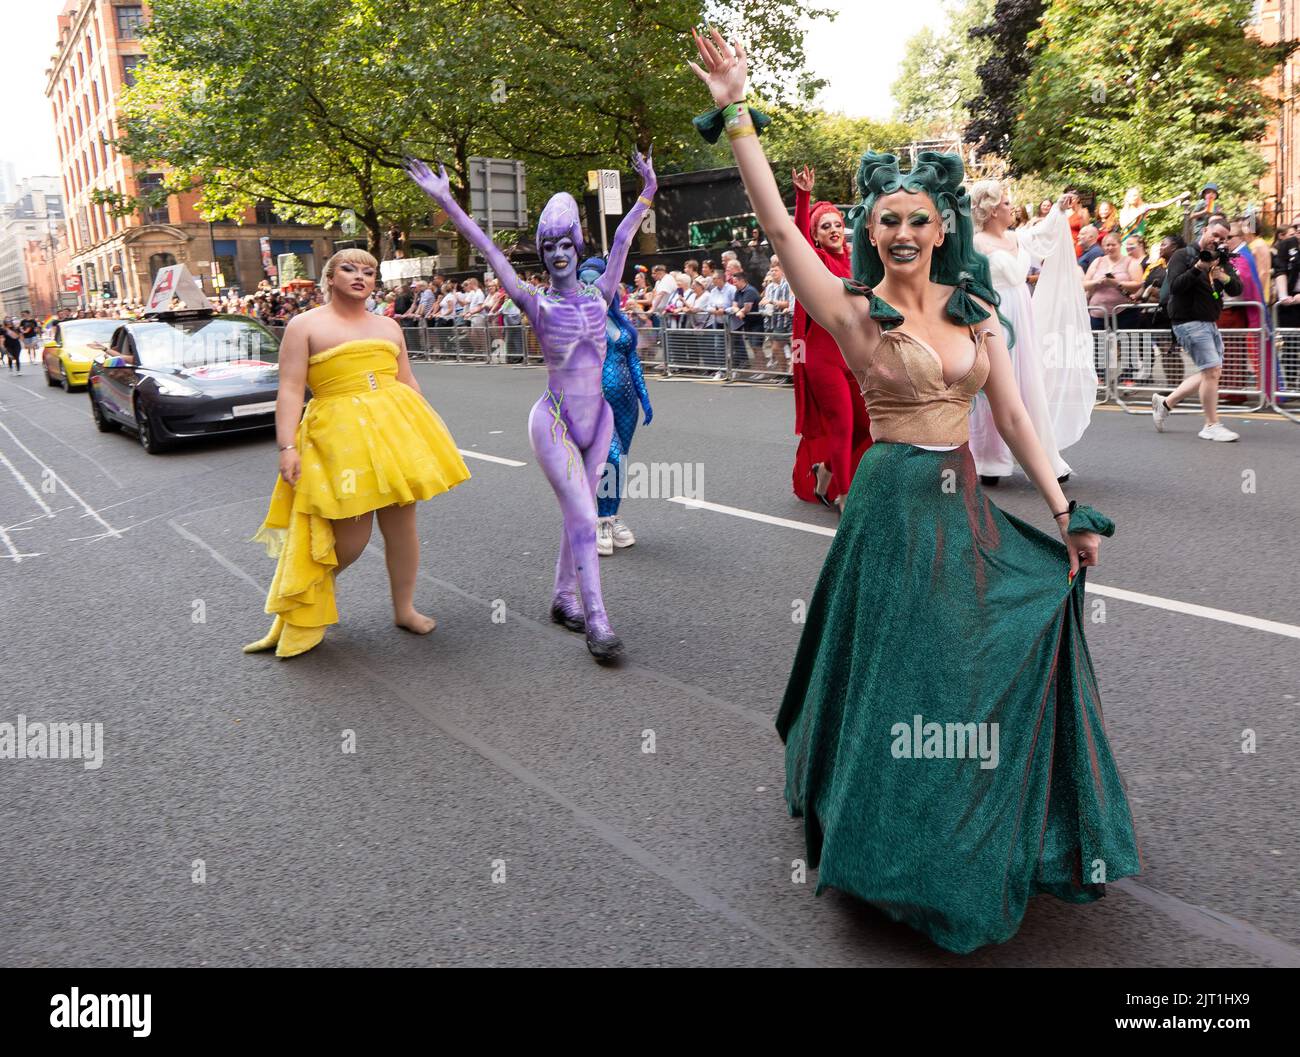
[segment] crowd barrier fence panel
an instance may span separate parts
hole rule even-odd
[[[1154,325],[1159,305],[1133,304],[1116,306],[1110,313],[1109,329],[1114,336],[1115,359],[1111,384],[1112,399],[1128,414],[1150,415],[1152,394],[1167,394],[1198,370],[1190,356],[1178,346],[1171,327]],[[1257,412],[1268,406],[1262,381],[1272,359],[1264,305],[1254,301],[1226,301],[1223,308],[1258,312],[1259,326],[1220,326],[1224,347],[1224,362],[1219,384],[1220,408],[1238,412]],[[1173,414],[1199,414],[1204,412],[1198,399],[1180,401]],[[1124,320],[1146,325],[1135,327]]]
[[[1270,390],[1269,402],[1272,409],[1294,422],[1300,423],[1300,327],[1284,327],[1280,324],[1278,306],[1274,304],[1272,318],[1274,323],[1272,349],[1267,376],[1274,384],[1265,387]]]

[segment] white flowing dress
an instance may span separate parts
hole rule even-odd
[[[1014,230],[1019,244],[1015,253],[999,248],[988,255],[993,286],[1000,299],[1000,312],[1014,328],[1014,343],[1010,350],[1014,375],[1026,410],[1057,478],[1072,472],[1059,452],[1079,440],[1089,423],[1096,398],[1097,380],[1093,359],[1093,342],[1082,281],[1066,219],[1055,207],[1039,224]],[[987,397],[981,392],[974,403],[970,423],[970,447],[979,475],[1010,476],[1015,459],[997,431]],[[1043,264],[1032,298],[1025,278],[1035,257]]]

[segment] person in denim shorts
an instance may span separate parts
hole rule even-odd
[[[1232,269],[1223,267],[1220,252],[1229,235],[1229,227],[1219,219],[1207,223],[1198,240],[1175,254],[1169,263],[1166,282],[1168,313],[1175,338],[1197,366],[1197,372],[1189,376],[1171,393],[1163,399],[1158,392],[1152,396],[1153,420],[1156,430],[1163,432],[1172,407],[1198,390],[1206,424],[1198,435],[1202,439],[1221,442],[1237,440],[1239,435],[1219,422],[1217,405],[1225,346],[1218,325],[1224,297],[1239,297],[1243,291],[1241,281]]]

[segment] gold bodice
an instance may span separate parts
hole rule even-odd
[[[950,384],[944,381],[942,362],[937,352],[916,338],[897,329],[885,331],[869,363],[861,391],[870,415],[872,440],[930,446],[959,445],[969,440],[968,418],[972,399],[987,380],[990,366],[983,342],[989,330],[971,325],[970,330],[975,346],[974,362],[965,375]]]

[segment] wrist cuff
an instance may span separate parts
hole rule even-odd
[[[1113,536],[1115,527],[1114,522],[1103,514],[1088,505],[1077,505],[1072,513],[1067,526],[1067,532],[1094,532],[1105,537]]]
[[[723,133],[725,125],[724,108],[716,107],[694,118],[692,122],[702,137],[709,143],[716,143]],[[753,107],[747,107],[752,122],[755,134],[760,136],[771,122],[771,118]],[[729,104],[730,107],[744,104]]]

